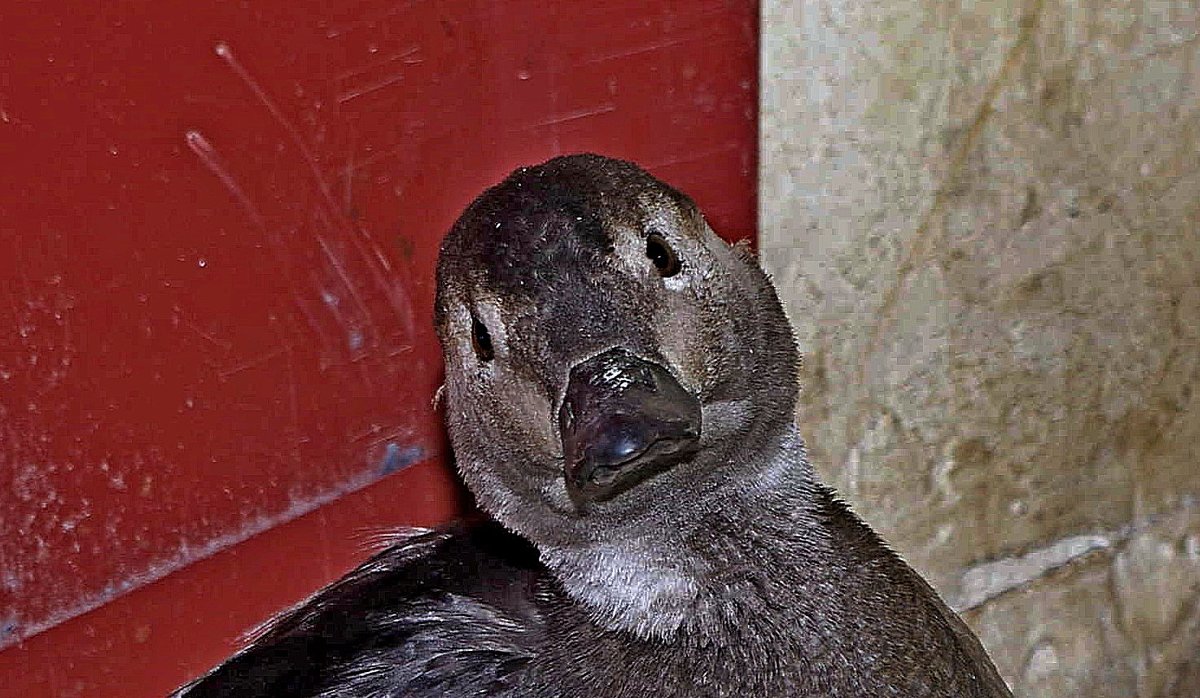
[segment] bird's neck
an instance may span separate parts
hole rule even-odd
[[[814,481],[801,438],[791,430],[779,442],[778,451],[763,458],[753,477],[720,493],[720,502],[689,521],[671,522],[650,535],[598,543],[582,548],[542,550],[543,559],[554,572],[568,595],[605,629],[629,632],[644,639],[673,640],[692,638],[701,642],[737,642],[735,636],[751,632],[763,636],[765,630],[755,624],[776,617],[764,610],[782,605],[796,608],[805,603],[800,594],[832,583],[823,577],[830,558],[838,556],[837,532],[830,527],[824,514],[832,499],[827,490]]]

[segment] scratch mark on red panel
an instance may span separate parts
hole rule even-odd
[[[689,36],[679,36],[675,38],[658,41],[647,44],[631,47],[627,49],[590,58],[584,61],[583,65],[595,64],[660,50],[674,46],[710,39],[712,34],[698,34]]]
[[[391,267],[380,248],[367,229],[360,224],[348,224],[345,237],[353,247],[358,259],[365,265],[371,276],[375,289],[385,297],[396,319],[400,321],[405,336],[411,336],[414,330],[411,315],[411,303],[401,284],[390,278],[383,271],[391,272]],[[317,236],[323,251],[342,283],[348,290],[366,325],[375,333],[377,329],[360,293],[351,284],[351,277],[343,260],[326,239]],[[318,210],[317,214],[327,230],[334,230],[333,222],[327,219],[323,211]],[[378,337],[373,334],[371,341],[372,346],[378,345]]]
[[[240,185],[219,153],[200,131],[190,130],[185,133],[185,140],[189,148],[199,157],[201,161],[233,195],[238,202],[246,211],[256,225],[260,227],[265,227],[264,219],[261,214]]]
[[[356,134],[352,126],[350,129],[350,147],[348,148],[347,161],[343,174],[344,180],[343,186],[344,190],[344,210],[348,212],[353,211],[353,187],[354,161]]]
[[[416,4],[416,0],[410,0],[395,4],[382,11],[370,14],[360,13],[358,19],[340,26],[331,28],[326,31],[326,38],[333,39],[360,28],[369,27],[377,24],[381,21],[408,9]]]
[[[381,90],[404,80],[404,73],[398,73],[389,77],[363,87],[349,90],[338,95],[337,100],[339,104],[344,104],[358,98]]]
[[[247,212],[252,220],[264,233],[281,268],[294,303],[310,328],[321,338],[324,348],[328,351],[327,343],[320,329],[320,324],[308,308],[306,301],[296,289],[293,273],[284,242],[277,231],[266,223],[258,209],[239,184],[217,149],[198,131],[192,130],[185,133],[185,139],[190,149],[199,157],[201,161],[230,191]]]
[[[390,441],[405,441],[412,437],[412,431],[410,427],[400,426],[384,430],[376,428],[357,435],[352,439],[352,443],[358,444],[362,444],[368,449],[384,444]]]
[[[389,352],[387,356],[389,358],[393,358],[412,351],[414,347],[410,344],[404,344],[396,347]]]
[[[379,152],[367,158],[353,164],[353,171],[355,172],[394,157],[404,151],[412,148],[411,143],[404,143],[393,148]],[[421,129],[425,127],[425,123],[421,121],[413,122],[413,124],[416,128]]]
[[[341,258],[331,246],[325,236],[316,232],[315,237],[324,255],[343,286],[349,294],[358,312],[366,322],[370,325],[370,314],[361,296],[352,281]],[[324,221],[328,227],[329,221]]]
[[[599,105],[580,109],[569,112],[557,114],[545,119],[534,123],[529,128],[537,128],[556,125],[616,111],[617,107],[612,103],[604,103]]]
[[[742,145],[736,142],[732,142],[724,145],[696,152],[692,152],[687,154],[665,160],[648,163],[643,166],[648,170],[655,170],[681,164],[689,163],[706,159],[718,155],[738,150]]]
[[[414,58],[420,49],[420,45],[413,45],[398,53],[376,61],[342,72],[335,76],[334,80],[340,82],[346,81],[366,74],[374,70],[388,66],[401,60],[405,65],[417,65],[424,61],[419,57]]]
[[[182,319],[183,324],[198,335],[215,346],[228,352],[233,348],[230,342],[221,340],[204,330],[192,321],[187,319]]]
[[[228,44],[223,42],[217,44],[214,50],[218,56],[222,58],[233,71],[248,87],[285,131],[307,164],[313,176],[314,182],[320,191],[326,203],[332,210],[336,210],[332,194],[320,170],[315,156],[305,143],[295,126],[284,115],[272,99],[240,62],[236,58]]]
[[[228,368],[218,372],[218,376],[223,379],[229,378],[234,375],[267,363],[273,359],[286,353],[286,348],[281,347]]]
[[[220,43],[216,46],[216,52],[248,87],[288,135],[306,163],[324,202],[323,210],[319,207],[317,212],[326,230],[336,230],[340,227],[344,229],[349,227],[343,219],[338,226],[332,221],[335,217],[341,220],[340,212],[330,189],[321,172],[316,157],[304,142],[294,124],[284,116],[280,109],[261,86],[237,59],[228,44]],[[366,306],[352,281],[342,260],[322,236],[318,234],[317,238],[324,254],[360,313],[363,324],[374,329],[374,323]],[[350,230],[350,237],[358,247],[358,241]],[[367,264],[374,269],[373,259],[367,258]],[[358,328],[351,328],[351,332],[362,331]]]
[[[228,44],[221,42],[215,48],[216,53],[245,84],[284,130],[304,160],[320,193],[322,204],[313,211],[320,226],[329,236],[317,234],[317,240],[323,253],[344,290],[354,304],[355,317],[349,327],[339,314],[338,321],[349,333],[349,343],[352,353],[377,348],[379,343],[378,328],[361,292],[354,282],[357,265],[365,265],[376,290],[384,294],[392,311],[400,321],[407,336],[412,334],[411,310],[408,297],[388,275],[392,270],[378,246],[366,231],[346,218],[345,211],[336,203],[329,184],[322,175],[317,159],[291,121],[287,119],[274,101],[235,56]],[[342,246],[348,243],[353,246],[354,254],[345,257]],[[346,167],[348,174],[352,174],[354,167],[352,160]],[[348,182],[346,196],[353,194]],[[364,330],[372,334],[369,338],[363,336]],[[403,61],[407,52],[398,54]]]
[[[377,244],[374,244],[374,239],[364,229],[363,231],[365,236],[371,239],[372,245],[372,251],[380,267],[386,272],[390,274],[392,270],[391,264]]]
[[[294,305],[304,319],[306,324],[321,344],[321,370],[323,371],[334,361],[331,357],[336,353],[326,333],[322,331],[322,325],[310,307],[308,300],[304,298],[294,284],[288,281],[288,289]]]
[[[383,272],[391,273],[392,269],[381,248],[365,226],[359,225],[355,227],[357,233],[352,240],[357,249],[365,258],[378,288],[385,296],[406,337],[411,336],[414,331],[411,313],[411,303],[403,285]],[[364,244],[369,247],[370,257],[364,248]],[[370,262],[377,262],[377,265]]]

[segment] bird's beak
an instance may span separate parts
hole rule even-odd
[[[576,365],[570,370],[568,386],[559,413],[559,426],[563,444],[565,477],[568,491],[576,504],[607,500],[665,470],[695,453],[698,447],[701,430],[701,405],[663,366],[639,358],[625,349],[614,348]]]

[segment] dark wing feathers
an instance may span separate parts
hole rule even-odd
[[[490,695],[507,687],[507,682],[528,660],[541,624],[527,599],[536,575],[533,554],[524,542],[487,524],[419,534],[398,542],[264,628],[247,648],[176,694],[190,698],[209,696],[413,697]]]
[[[437,602],[424,602],[413,607],[403,622],[410,632],[402,645],[380,645],[333,669],[331,686],[318,695],[324,698],[347,696],[492,696],[511,687],[510,680],[532,655],[529,651],[531,628],[494,608],[475,599],[452,595]]]

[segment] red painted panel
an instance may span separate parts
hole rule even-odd
[[[448,472],[431,462],[345,496],[317,510],[224,550],[0,652],[0,696],[161,696],[239,649],[239,638],[277,610],[303,599],[366,557],[370,541],[382,527],[362,528],[363,521],[433,525],[453,514],[453,507],[436,495],[447,486]]]
[[[431,326],[432,268],[441,235],[468,200],[516,166],[583,149],[634,159],[695,196],[717,229],[734,238],[753,231],[758,10],[754,3],[571,1],[326,3],[313,0],[186,4],[123,1],[48,10],[31,5],[0,10],[0,627],[0,694],[156,695],[231,650],[234,634],[341,573],[364,555],[360,530],[443,520],[456,510],[458,494],[440,465],[446,450],[430,400],[441,370]]]

